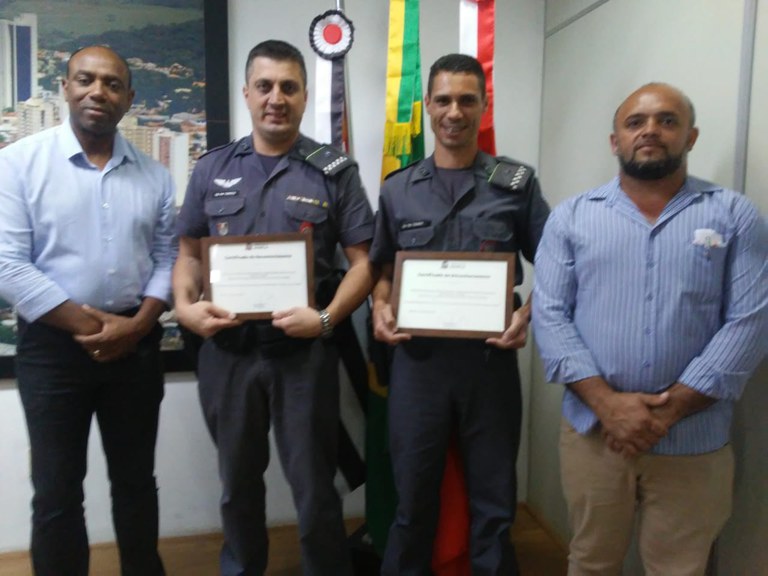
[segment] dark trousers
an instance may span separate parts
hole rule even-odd
[[[298,515],[303,571],[306,576],[351,576],[351,570],[340,499],[333,483],[336,469],[339,416],[338,355],[335,345],[320,340],[297,342],[292,347],[290,339],[286,345],[271,351],[261,346],[244,353],[227,352],[209,340],[201,347],[198,373],[201,402],[206,422],[218,450],[219,471],[222,484],[221,511],[225,539],[220,560],[222,576],[262,576],[266,568],[268,556],[264,476],[269,460],[269,428],[272,423],[281,464],[291,489]]]
[[[428,576],[440,506],[440,489],[450,437],[453,431],[457,431],[469,499],[471,564],[473,576],[512,576],[518,572],[509,532],[516,510],[516,481],[515,466],[520,438],[521,396],[515,351],[496,350],[480,341],[417,339],[395,347],[389,391],[389,440],[395,483],[399,500],[394,521],[390,530],[381,573],[387,576]]]
[[[123,576],[161,576],[164,570],[157,551],[158,525],[157,489],[154,474],[154,456],[160,403],[163,396],[163,375],[159,351],[160,327],[140,343],[137,351],[125,359],[103,364],[95,363],[69,334],[43,324],[20,322],[16,364],[18,385],[27,423],[31,448],[31,473],[34,492],[33,500],[31,556],[35,574],[39,576],[88,576],[89,548],[83,509],[84,494],[82,484],[86,474],[88,437],[92,418],[95,413],[99,426],[110,480],[113,518]]]

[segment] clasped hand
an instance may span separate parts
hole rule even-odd
[[[101,328],[99,332],[88,335],[74,335],[74,339],[79,342],[92,358],[98,362],[110,362],[123,357],[135,351],[137,343],[145,335],[138,330],[132,318],[108,313],[84,304],[81,308],[84,313],[101,323]]]
[[[647,452],[666,435],[672,423],[666,416],[665,405],[669,400],[669,394],[665,392],[660,394],[628,393],[614,393],[606,400],[604,409],[598,414],[602,427],[602,435],[610,449],[628,458]]]

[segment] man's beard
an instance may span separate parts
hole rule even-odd
[[[683,154],[676,156],[668,156],[664,159],[644,162],[639,162],[632,158],[628,160],[620,155],[618,156],[621,169],[628,176],[641,180],[658,180],[670,175],[679,169],[683,161]]]

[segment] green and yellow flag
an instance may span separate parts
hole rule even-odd
[[[424,158],[421,67],[419,33],[419,0],[390,0],[385,136],[383,149],[382,180],[392,171]],[[377,552],[383,555],[389,528],[394,518],[397,500],[388,448],[387,433],[387,386],[389,378],[389,348],[384,344],[373,341],[371,347],[366,443],[366,514],[368,533]]]
[[[419,0],[390,0],[387,76],[386,113],[382,169],[382,179],[392,171],[424,157],[422,102],[423,97],[421,75],[419,29]]]

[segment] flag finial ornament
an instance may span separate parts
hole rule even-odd
[[[345,56],[352,46],[354,38],[354,25],[340,10],[329,10],[314,18],[310,26],[309,33],[310,44],[314,51],[321,57],[328,60],[334,60]]]

